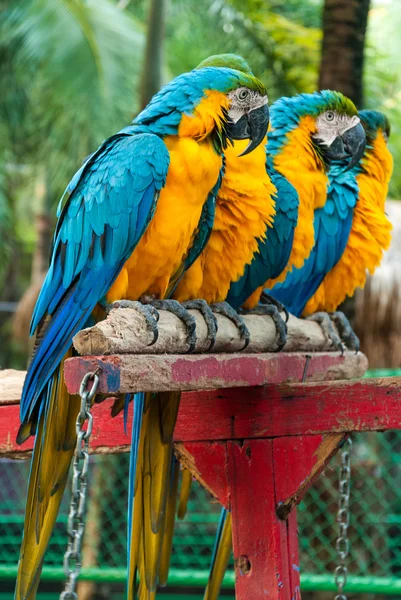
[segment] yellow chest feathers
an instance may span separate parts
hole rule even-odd
[[[209,141],[198,142],[189,137],[170,136],[164,139],[170,154],[170,163],[165,186],[161,191],[154,215],[145,232],[131,256],[127,261],[107,296],[108,303],[118,299],[137,299],[144,294],[153,294],[161,299],[165,294],[170,279],[179,268],[190,246],[194,232],[198,225],[202,209],[210,191],[217,182],[223,159],[215,151]]]
[[[272,226],[275,213],[275,205],[273,197],[276,191],[266,172],[265,163],[265,149],[263,143],[251,153],[243,157],[238,156],[245,148],[249,141],[243,139],[226,150],[226,164],[225,173],[216,201],[216,212],[213,230],[206,248],[191,268],[186,272],[173,297],[181,301],[190,298],[203,298],[209,302],[223,301],[226,297],[231,283],[239,279],[243,273],[245,265],[251,262],[252,258],[258,247],[258,239],[265,238],[267,228]]]

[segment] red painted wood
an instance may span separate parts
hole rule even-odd
[[[346,382],[338,381],[322,383],[298,384],[229,389],[209,391],[189,392],[183,393],[182,406],[178,419],[175,437],[179,441],[211,439],[215,440],[293,436],[352,431],[378,431],[392,429],[401,429],[401,378],[385,378]],[[209,417],[206,424],[204,417],[206,413]]]
[[[81,382],[86,373],[91,372],[98,371],[99,380],[98,393],[115,393],[121,391],[121,383],[120,379],[121,369],[121,356],[101,356],[99,357],[77,357],[66,360],[64,364],[64,376],[66,385],[69,393],[74,394],[79,393]]]
[[[273,440],[273,458],[275,462],[275,471],[278,475],[275,484],[276,495],[278,503],[282,502],[288,497],[293,495],[311,472],[317,461],[317,451],[323,439],[323,435],[316,435],[312,436],[302,436],[291,438],[278,438]]]
[[[31,438],[21,446],[17,446],[16,442],[16,438],[20,424],[19,411],[19,404],[15,404],[11,405],[4,405],[0,406],[0,454],[11,454],[30,451],[33,447],[33,438]]]
[[[307,353],[267,353],[250,355],[232,354],[198,355],[128,355],[89,357],[75,357],[65,361],[65,379],[69,393],[77,393],[84,375],[98,367],[102,369],[99,388],[99,393],[149,391],[216,389],[226,387],[244,387],[271,384],[298,382],[302,380],[305,367]],[[342,377],[362,375],[367,367],[366,358],[362,355],[349,354],[342,356],[338,353],[315,353],[310,356],[307,372],[307,381],[318,381],[336,379]]]
[[[183,445],[179,443],[176,447],[176,451],[183,464],[189,467],[191,471],[195,476],[215,497],[224,507],[229,508],[229,489],[227,483],[227,447],[225,442],[188,442]]]
[[[326,434],[325,436],[315,435],[277,438],[273,438],[273,455],[276,476],[275,489],[277,501],[277,510],[279,518],[286,518],[290,512],[302,499],[310,487],[321,473],[338,450],[346,435],[336,434]]]
[[[280,520],[276,514],[276,505],[274,475],[273,444],[272,440],[245,440],[243,444],[236,442],[228,442],[228,473],[233,521],[233,543],[236,572],[236,600],[293,600],[299,593],[299,578],[292,565],[298,566],[298,559],[294,549],[294,540],[297,535],[295,517],[287,521]]]
[[[175,441],[200,441],[293,436],[352,431],[378,431],[392,429],[401,429],[401,378],[386,378],[345,382],[329,382],[322,384],[295,384],[283,386],[270,386],[183,393],[175,434]],[[131,432],[124,434],[122,414],[113,419],[110,415],[112,401],[107,400],[93,408],[95,428],[90,442],[93,449],[114,448],[116,452],[128,447]],[[0,453],[20,451],[14,442],[19,423],[19,405],[1,406],[0,433]]]

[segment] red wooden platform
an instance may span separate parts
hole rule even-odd
[[[194,475],[233,514],[233,541],[236,570],[236,599],[241,600],[296,600],[300,598],[300,579],[296,514],[295,506],[338,449],[349,431],[401,429],[401,380],[396,378],[346,381],[322,381],[314,383],[298,383],[305,373],[306,356],[281,355],[230,356],[160,357],[152,365],[169,369],[162,382],[163,389],[176,389],[181,381],[184,388],[216,386],[217,381],[238,387],[203,391],[191,391],[183,393],[175,434],[177,454]],[[66,382],[71,393],[76,393],[83,375],[97,366],[101,368],[99,392],[137,391],[143,380],[131,374],[143,370],[145,380],[148,363],[144,356],[128,357],[87,357],[70,359],[66,367]],[[111,399],[93,407],[94,421],[91,447],[94,452],[125,451],[129,449],[130,431],[124,434],[122,414],[112,419],[109,412],[113,403]],[[315,356],[310,359],[306,378],[324,380],[340,375],[349,376],[345,363],[353,363],[357,372],[359,358],[328,354]],[[0,432],[0,453],[21,456],[29,450],[29,444],[17,448],[14,441],[18,425],[18,406],[14,402],[1,407]],[[129,370],[129,361],[136,366]]]

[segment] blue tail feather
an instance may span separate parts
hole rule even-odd
[[[216,535],[215,540],[212,556],[211,563],[210,574],[213,570],[221,537],[224,527],[228,512],[226,508],[222,507]]]
[[[131,548],[131,539],[132,523],[134,512],[134,499],[135,481],[139,448],[142,419],[144,410],[145,394],[144,392],[140,392],[134,395],[134,407],[132,429],[132,437],[130,457],[129,474],[128,499],[128,561]],[[125,410],[128,404],[126,396],[126,401]]]

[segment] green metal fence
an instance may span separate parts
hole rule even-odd
[[[367,433],[354,436],[350,531],[351,545],[349,567],[350,575],[348,591],[360,594],[367,592],[401,597],[401,432],[387,432],[382,434]],[[128,455],[94,456],[91,463],[90,497],[84,547],[84,565],[82,580],[120,584],[121,591],[125,576],[125,558]],[[303,590],[334,590],[332,574],[336,564],[335,540],[336,536],[337,484],[337,467],[340,460],[337,456],[307,495],[299,508],[300,541],[302,584]],[[174,586],[200,587],[205,585],[220,508],[198,484],[194,483],[186,518],[176,524],[170,584]],[[0,593],[15,577],[23,519],[26,483],[29,466],[27,462],[2,459],[0,463]],[[44,585],[63,580],[62,559],[67,540],[65,530],[68,508],[66,497],[47,553],[43,575]],[[225,589],[233,589],[234,576],[231,568],[224,582]]]

